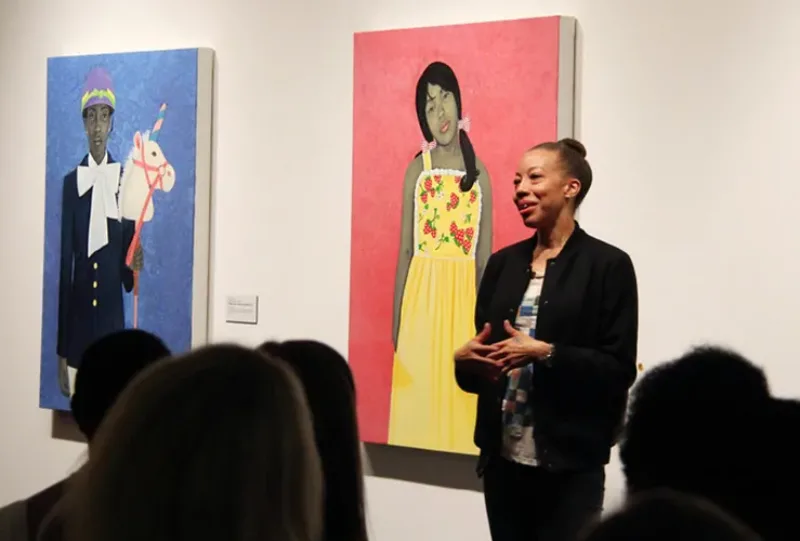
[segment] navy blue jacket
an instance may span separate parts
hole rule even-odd
[[[128,248],[133,237],[135,225],[133,221],[108,219],[108,244],[87,258],[89,225],[93,187],[82,196],[78,197],[77,168],[65,176],[63,186],[58,316],[57,354],[67,360],[69,366],[77,368],[84,350],[93,342],[103,336],[124,328],[123,288],[130,292],[133,286],[133,271],[124,264]],[[88,154],[81,162],[82,167],[88,165]],[[107,163],[115,163],[109,154]]]

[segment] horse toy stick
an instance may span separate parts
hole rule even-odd
[[[134,145],[127,162],[122,184],[122,197],[123,217],[136,221],[134,234],[126,255],[126,264],[131,267],[137,249],[141,247],[141,235],[143,224],[152,219],[154,213],[153,194],[157,188],[167,192],[173,187],[175,180],[174,170],[164,156],[157,141],[165,116],[166,104],[162,104],[153,129],[149,134],[137,132],[134,136]],[[139,270],[134,270],[134,286],[133,327],[138,328],[138,322]]]

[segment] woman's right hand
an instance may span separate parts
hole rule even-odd
[[[491,333],[491,326],[487,322],[479,333],[456,351],[454,355],[457,370],[459,369],[483,375],[491,379],[495,379],[500,375],[502,368],[498,363],[487,356],[497,350],[497,346],[492,344],[485,344]]]

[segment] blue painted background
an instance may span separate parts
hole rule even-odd
[[[158,334],[174,352],[189,350],[191,341],[193,239],[196,149],[197,49],[54,58],[48,60],[47,81],[46,202],[40,392],[40,408],[69,410],[69,400],[60,393],[58,382],[58,360],[55,348],[57,335],[61,202],[63,177],[79,164],[89,149],[82,121],[80,102],[85,76],[93,67],[103,66],[112,77],[117,102],[108,149],[114,160],[123,164],[132,146],[134,133],[152,129],[161,103],[167,103],[166,116],[158,141],[166,157],[175,169],[177,182],[170,193],[158,191],[154,194],[155,216],[142,229],[144,268],[140,274],[139,327]],[[124,293],[126,326],[132,326],[133,293]]]

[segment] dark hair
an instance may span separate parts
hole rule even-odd
[[[629,492],[634,494],[657,488],[668,488],[705,497],[757,529],[763,509],[759,509],[764,497],[761,490],[764,467],[757,458],[763,445],[762,428],[771,398],[766,378],[763,371],[735,352],[716,347],[700,347],[692,350],[678,359],[655,367],[645,374],[633,389],[627,423],[620,446],[620,456]]]
[[[581,188],[575,199],[575,207],[577,208],[583,201],[591,188],[593,175],[591,167],[586,159],[587,152],[585,146],[577,140],[570,138],[565,138],[555,142],[547,142],[541,143],[528,150],[534,150],[541,149],[553,151],[558,153],[560,161],[567,175],[578,180],[581,184]]]
[[[763,432],[767,435],[758,441],[761,454],[751,459],[758,465],[765,485],[758,491],[757,496],[764,510],[759,518],[758,529],[764,539],[797,539],[796,515],[797,511],[796,497],[789,497],[800,483],[800,465],[797,459],[800,454],[800,442],[795,433],[800,424],[800,402],[792,399],[773,398],[769,404],[767,420]]]
[[[84,541],[161,541],[196,540],[260,541],[317,541],[321,532],[322,491],[320,465],[314,444],[309,411],[299,380],[286,365],[252,349],[231,345],[214,345],[156,364],[145,371],[125,390],[99,430],[87,464],[73,479],[66,496],[64,511],[68,539]]]
[[[659,490],[645,495],[633,498],[620,510],[586,531],[581,541],[637,541],[645,539],[653,541],[760,541],[759,536],[749,528],[707,500],[667,490]]]
[[[71,410],[76,423],[87,439],[91,441],[99,425],[118,397],[137,374],[158,360],[170,356],[171,352],[160,338],[146,331],[133,329],[126,329],[109,334],[97,340],[86,349],[81,357],[75,381],[75,390],[71,400]]]
[[[325,515],[324,538],[330,540],[367,541],[367,536],[364,506],[363,472],[356,409],[355,387],[353,377],[346,360],[336,351],[328,345],[313,340],[294,340],[283,342],[265,342],[258,349],[285,360],[294,370],[304,387],[311,411],[316,442],[322,464],[325,490]]]
[[[417,116],[424,139],[428,142],[432,142],[434,138],[427,121],[425,111],[428,95],[428,84],[438,85],[443,89],[453,93],[457,106],[458,119],[462,120],[462,106],[460,88],[458,81],[451,67],[444,63],[436,61],[428,65],[421,75],[417,83],[415,100]],[[477,180],[479,173],[477,166],[476,154],[466,131],[458,129],[459,143],[465,167],[466,175],[460,180],[460,189],[464,192],[469,191]],[[420,155],[419,151],[416,156]]]

